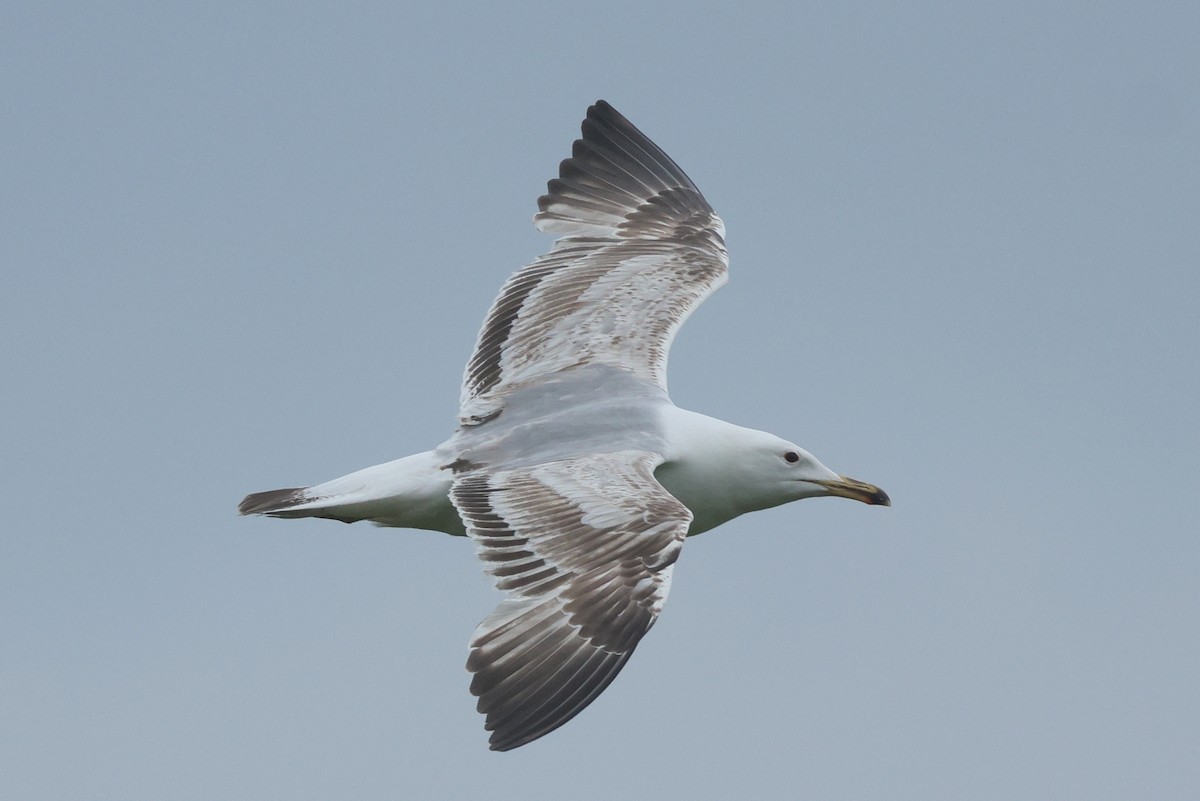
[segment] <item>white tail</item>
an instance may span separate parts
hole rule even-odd
[[[465,536],[465,529],[448,496],[453,474],[440,463],[441,459],[437,451],[429,451],[367,468],[321,484],[305,488],[286,488],[250,494],[237,506],[240,515],[258,514],[281,518],[311,517],[351,522],[367,520],[381,526],[428,529]]]

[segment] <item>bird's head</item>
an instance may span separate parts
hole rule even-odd
[[[871,505],[890,506],[890,499],[886,492],[874,485],[836,473],[825,466],[813,455],[799,446],[768,434],[753,447],[754,468],[765,490],[780,498],[777,503],[813,497],[832,496],[852,499]]]

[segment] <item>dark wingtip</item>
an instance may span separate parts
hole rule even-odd
[[[238,506],[238,513],[242,515],[261,514],[282,510],[305,501],[303,493],[306,488],[284,488],[247,495]]]

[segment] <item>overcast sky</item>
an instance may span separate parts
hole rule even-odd
[[[1193,799],[1200,796],[1200,548],[1195,503],[1200,477],[1200,54],[1195,3],[648,3],[17,3],[0,9],[0,781],[8,798],[104,800],[546,798]],[[612,688],[566,727],[514,753],[490,754],[464,666],[469,635],[496,600],[469,542],[432,533],[235,516],[247,492],[308,484],[434,446],[452,433],[462,367],[490,300],[508,274],[550,246],[529,219],[591,102],[603,96],[675,157],[727,222],[732,279],[683,328],[672,354],[670,384],[676,404],[795,439],[831,468],[885,487],[893,509],[822,498],[747,516],[686,543],[664,614]]]

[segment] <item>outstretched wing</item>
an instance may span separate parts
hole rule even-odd
[[[691,312],[726,280],[727,266],[723,224],[685,173],[657,146],[603,100],[590,107],[571,157],[560,164],[560,177],[550,181],[534,219],[539,230],[560,235],[552,251],[514,274],[505,284],[487,316],[465,373],[459,412],[465,422],[484,419],[501,408],[508,390],[566,368],[591,362],[621,366],[666,390],[666,357],[675,332]]]
[[[489,572],[508,597],[476,629],[467,666],[474,675],[470,691],[479,698],[478,710],[486,715],[492,750],[510,750],[544,735],[574,717],[608,686],[656,619],[667,596],[671,572],[691,520],[691,512],[656,481],[652,471],[662,460],[659,455],[642,451],[627,451],[576,458],[509,470],[478,470],[458,477],[450,494]]]

